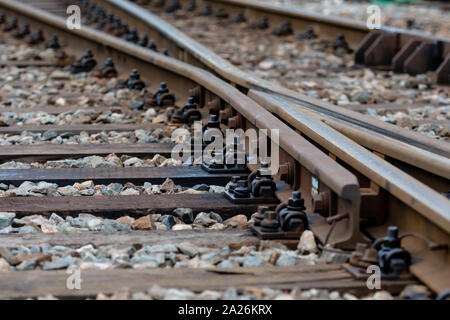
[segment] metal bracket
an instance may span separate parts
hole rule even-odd
[[[225,192],[225,197],[234,203],[240,204],[255,203],[276,203],[278,200],[275,195],[276,185],[272,177],[268,173],[268,163],[261,163],[261,167],[257,170],[249,175],[246,180],[238,180],[228,188]]]
[[[292,195],[287,202],[282,203],[278,205],[275,211],[269,211],[267,207],[259,207],[257,212],[254,216],[254,224],[250,226],[251,231],[261,239],[299,239],[304,230],[308,229],[309,223],[305,211],[304,201],[302,198],[300,192],[296,191]],[[262,215],[265,216],[261,221]]]

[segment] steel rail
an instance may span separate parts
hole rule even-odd
[[[309,97],[264,80],[242,71],[192,39],[156,15],[133,3],[122,0],[95,0],[96,3],[137,27],[143,33],[147,33],[162,47],[170,48],[171,55],[183,61],[203,68],[225,79],[245,93],[251,89],[279,95],[295,103],[299,108],[308,110],[341,120],[349,125],[355,125],[434,153],[450,158],[450,145],[394,125],[383,122],[367,115],[362,114]],[[377,151],[384,152],[375,144],[369,147]]]

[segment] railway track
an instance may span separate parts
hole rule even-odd
[[[34,45],[41,49],[53,33],[57,35],[62,49],[53,49],[54,59],[41,59],[42,79],[54,79],[59,90],[73,82],[83,82],[83,77],[67,73],[69,66],[74,70],[83,69],[91,87],[111,86],[116,98],[123,94],[117,101],[96,98],[93,89],[83,91],[82,101],[92,100],[85,113],[79,111],[81,106],[55,99],[56,107],[40,106],[4,107],[1,113],[15,112],[0,129],[0,134],[23,134],[24,129],[39,137],[1,147],[2,160],[0,172],[7,197],[0,197],[2,210],[12,212],[23,225],[29,215],[68,217],[86,214],[81,219],[107,218],[102,225],[116,225],[117,237],[87,232],[50,236],[41,233],[29,235],[14,234],[0,235],[5,247],[0,255],[11,265],[25,267],[13,254],[20,245],[49,243],[78,249],[85,244],[134,244],[134,251],[146,246],[186,243],[197,246],[207,243],[211,247],[245,251],[254,245],[263,252],[264,246],[260,239],[278,239],[287,246],[296,248],[301,228],[308,227],[321,245],[332,244],[336,249],[321,247],[323,257],[334,254],[345,258],[361,242],[369,243],[384,236],[388,225],[397,225],[401,234],[414,233],[420,236],[404,238],[402,245],[414,258],[409,270],[437,294],[448,289],[448,264],[449,200],[439,193],[447,192],[449,175],[448,156],[440,155],[447,145],[419,136],[413,141],[432,141],[433,153],[355,126],[348,126],[348,120],[341,122],[325,113],[322,117],[300,108],[282,92],[264,91],[259,88],[246,88],[228,78],[220,79],[226,71],[218,69],[222,61],[203,70],[172,58],[190,56],[186,48],[183,54],[170,51],[169,57],[87,27],[71,31],[66,28],[65,19],[49,13],[64,14],[60,2],[32,2],[38,9],[15,2],[2,0],[0,9],[5,15],[4,27],[16,16],[19,22],[16,28],[2,31],[3,39],[19,46],[23,22],[29,23],[32,30],[40,26],[46,39]],[[215,266],[221,260],[208,264],[213,270],[200,270],[193,268],[169,271],[163,275],[156,269],[134,270],[84,271],[90,284],[79,291],[71,291],[62,285],[66,276],[62,271],[18,271],[1,274],[1,296],[6,297],[34,297],[51,294],[61,297],[91,297],[100,292],[111,293],[128,282],[133,291],[143,290],[156,283],[198,292],[209,289],[224,290],[231,284],[242,291],[249,286],[266,286],[282,290],[321,288],[330,290],[339,289],[359,294],[368,292],[364,282],[354,275],[359,272],[348,264],[286,267],[277,262],[287,249],[282,249],[280,256],[268,261],[277,268],[255,267],[245,261],[234,264],[236,276],[224,276]],[[143,131],[171,127],[167,134],[179,127],[192,128],[172,115],[186,104],[194,105],[195,115],[211,128],[232,129],[267,129],[274,149],[279,146],[280,170],[272,177],[257,177],[270,187],[233,202],[222,196],[223,188],[237,172],[221,169],[214,173],[207,172],[198,166],[179,166],[157,167],[170,157],[174,144],[163,138],[137,142]],[[269,231],[253,226],[259,238],[244,229],[220,230],[243,220],[243,214],[248,218],[262,206],[268,206],[264,221],[273,223],[275,206],[291,201],[291,215],[284,226]],[[171,231],[133,231],[110,221],[124,216],[143,217],[131,228],[164,228],[165,223],[179,225]],[[137,69],[146,86],[144,91],[118,89],[132,69]],[[405,285],[416,283],[415,279],[401,277],[395,280],[383,279],[382,284],[393,293],[399,293]],[[194,225],[169,218],[178,208],[189,208],[196,220]],[[99,69],[107,58],[112,58],[119,80],[102,79],[111,67]],[[2,62],[6,66],[36,67],[35,59],[15,59]],[[115,195],[101,194],[111,183],[124,185]],[[56,230],[40,219],[32,223],[39,229]],[[13,100],[25,93],[13,89],[3,98]],[[86,167],[86,158],[97,155],[98,166]],[[41,257],[33,263],[44,269],[49,257]],[[215,226],[213,230],[196,230],[201,222]],[[264,165],[248,164],[249,169],[264,173]],[[162,88],[165,82],[170,94],[152,95]],[[17,283],[24,273],[28,280],[17,291]],[[97,62],[96,70],[85,70],[83,64]],[[80,144],[82,133],[91,139],[91,144]],[[46,113],[37,117],[39,125],[30,124],[31,118],[40,112]],[[367,140],[374,154],[361,146],[361,140]],[[361,266],[361,257],[354,253],[352,261]],[[177,247],[164,254],[178,253],[186,249]],[[18,81],[15,87],[26,88],[26,81]],[[121,143],[111,143],[119,131]],[[273,128],[279,129],[279,139],[270,132]],[[74,96],[66,93],[63,101],[70,101]],[[181,280],[190,274],[196,282]],[[211,279],[207,284],[200,284],[201,277]],[[175,261],[158,263],[172,266],[179,262]],[[101,262],[97,262],[89,268],[102,268]],[[236,187],[245,187],[246,181],[241,180]],[[44,192],[41,188],[55,188],[53,192]],[[93,142],[101,132],[102,142]],[[42,144],[44,135],[53,137]],[[316,271],[320,273],[310,277],[304,275]],[[198,231],[205,240],[195,239]],[[28,41],[34,33],[23,35]],[[211,214],[200,213],[212,211],[222,217]],[[72,63],[84,55],[85,60]],[[85,54],[88,48],[94,57]],[[55,185],[39,184],[44,181]],[[43,87],[53,85],[47,81]]]
[[[137,6],[120,0],[100,4],[111,10],[130,25],[136,26],[140,34],[148,33],[149,39],[153,39],[156,46],[163,49],[171,47],[171,55],[189,63],[202,67],[229,80],[233,84],[240,88],[246,93],[250,90],[256,90],[270,92],[274,92],[282,98],[291,102],[295,109],[308,110],[340,122],[345,126],[353,126],[360,133],[350,137],[366,147],[384,154],[393,155],[392,148],[381,147],[379,143],[373,143],[372,139],[358,139],[367,130],[390,137],[447,157],[449,153],[448,146],[426,138],[422,135],[414,134],[391,125],[374,119],[368,116],[362,116],[346,109],[322,102],[265,81],[248,73],[244,73],[202,46],[188,38],[176,29],[154,15],[140,10]],[[287,113],[282,110],[275,110],[282,117]]]

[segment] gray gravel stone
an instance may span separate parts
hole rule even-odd
[[[189,224],[193,222],[194,218],[193,217],[193,210],[189,208],[178,208],[173,211],[173,213],[174,215],[185,223]]]
[[[41,251],[41,249],[37,246],[31,246],[30,249],[30,253],[33,254],[40,253]]]
[[[246,256],[242,257],[234,257],[234,261],[235,260],[241,264],[242,264],[243,267],[258,267],[263,265],[263,260],[258,257],[254,256]]]
[[[215,224],[216,223],[222,223],[223,221],[221,217],[217,213],[211,212],[207,213],[203,212],[201,212],[195,217],[194,224],[198,224],[203,226],[208,227]]]
[[[72,249],[68,247],[60,245],[54,245],[49,251],[50,253],[55,254],[64,254],[68,253],[72,251]]]
[[[98,218],[93,218],[95,219],[89,219],[87,223],[88,229],[91,231],[100,231],[102,228],[103,224],[103,220]]]
[[[315,289],[312,289],[304,291],[301,293],[302,297],[310,299],[315,298],[329,299],[329,294],[328,290],[321,290]]]
[[[69,232],[70,228],[72,228],[72,227],[69,222],[64,221],[60,223],[57,226],[58,231],[61,232]]]
[[[314,253],[318,252],[318,249],[315,241],[313,232],[309,230],[305,230],[302,234],[299,242],[297,248],[301,254],[309,253]]]
[[[209,191],[210,187],[206,184],[198,184],[194,186],[193,185],[192,189],[200,191]]]
[[[0,234],[11,234],[19,232],[17,228],[14,228],[10,226],[2,229],[0,229]]]
[[[181,244],[177,244],[177,246],[180,252],[192,258],[196,255],[198,254],[199,250],[198,246],[195,245],[191,243],[179,243]]]
[[[234,266],[231,262],[227,260],[225,260],[221,261],[218,265],[217,263],[217,267],[222,268],[234,268]]]
[[[210,261],[215,258],[218,257],[218,253],[216,252],[209,252],[211,253],[206,253],[201,256],[201,259],[205,261]]]
[[[178,255],[174,253],[166,253],[165,255],[165,259],[169,261],[174,265],[179,261]]]
[[[337,264],[344,263],[348,261],[351,255],[347,254],[341,253],[324,250],[321,255],[319,259],[318,258],[319,262],[323,262],[329,264]]]
[[[42,181],[38,183],[36,187],[34,187],[31,191],[36,193],[45,194],[51,194],[55,193],[58,187],[58,185],[53,183],[48,183],[44,181]]]
[[[67,222],[71,224],[70,225],[76,228],[83,228],[87,227],[87,221],[84,219],[78,217],[74,218],[70,216],[69,215],[66,219]]]
[[[4,212],[0,212],[0,230],[5,228],[11,225],[16,215],[14,214],[16,213]]]
[[[75,264],[75,260],[74,258],[70,256],[66,256],[66,257],[58,259],[57,261],[53,262],[48,262],[43,265],[42,269],[45,270],[54,270],[63,269],[68,267],[71,265]]]
[[[88,252],[84,252],[82,255],[81,261],[82,260],[84,262],[97,262],[98,260],[92,253]]]
[[[238,294],[236,288],[231,288],[233,287],[229,288],[224,292],[223,300],[234,300],[238,298]]]
[[[103,220],[101,231],[104,232],[110,232],[123,231],[127,231],[131,230],[131,226],[118,223],[117,221],[108,219],[104,219],[106,220]]]
[[[133,101],[131,104],[130,108],[133,110],[139,110],[143,108],[144,106],[144,102],[140,101]]]
[[[45,131],[42,135],[42,139],[45,141],[47,141],[55,138],[59,135],[55,132],[57,131],[52,130],[49,130]]]
[[[12,223],[11,226],[15,228],[17,228],[22,227],[26,225],[26,222],[21,219],[14,218]]]
[[[64,219],[55,213],[52,213],[49,219],[50,222],[56,225],[65,221]]]
[[[141,256],[136,256],[131,259],[130,262],[133,264],[140,264],[148,262],[152,262],[156,263],[157,267],[159,264],[159,262],[155,255],[139,255]],[[164,258],[164,255],[163,256]]]
[[[100,187],[100,191],[102,195],[106,196],[110,196],[117,195],[117,193],[111,188],[107,186],[101,185]]]
[[[174,253],[178,252],[178,250],[176,246],[172,244],[166,244],[162,245],[146,246],[141,249],[144,249],[145,247],[145,252],[150,253],[161,253],[159,252],[165,253],[174,252]]]
[[[195,298],[195,294],[187,290],[169,289],[166,293],[164,299],[165,300],[187,300]]]
[[[94,195],[95,191],[92,189],[83,189],[85,190],[81,190],[80,193],[83,196],[90,196]]]
[[[79,194],[79,190],[78,190],[72,186],[64,186],[66,187],[61,187],[57,189],[58,193],[63,196],[73,196]]]
[[[11,253],[15,255],[20,254],[31,254],[31,250],[28,248],[24,246],[21,246],[15,250],[11,250]]]
[[[337,300],[341,299],[339,292],[335,291],[334,291],[329,294],[329,298],[332,300]]]
[[[154,285],[150,288],[149,293],[154,299],[160,300],[164,299],[165,296],[168,289],[160,287],[159,285]]]
[[[20,264],[16,266],[16,270],[23,271],[25,271],[34,270],[36,266],[36,262],[33,260],[27,260],[29,261],[24,261],[20,263]]]
[[[34,227],[28,226],[25,226],[18,228],[18,233],[21,234],[37,233],[38,232]]]
[[[223,193],[225,191],[225,187],[221,186],[211,185],[209,189],[210,192],[219,193]],[[219,222],[221,222],[220,220]]]
[[[296,264],[296,260],[295,257],[293,257],[287,254],[284,253],[283,252],[277,260],[276,265],[279,266],[292,266]]]
[[[47,254],[50,249],[51,249],[51,245],[47,243],[43,243],[41,246],[41,252],[45,254]]]
[[[171,230],[172,228],[176,223],[173,216],[171,215],[165,215],[163,216],[162,216],[160,221],[165,225],[166,225],[168,230]]]

